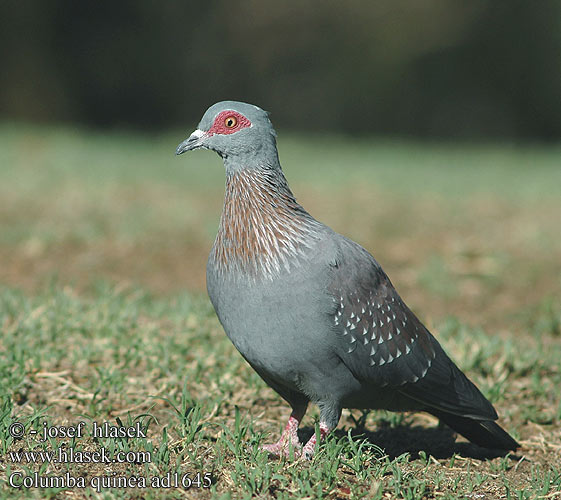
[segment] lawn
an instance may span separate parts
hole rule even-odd
[[[159,135],[4,124],[0,129],[0,498],[6,498],[382,498],[561,498],[561,146],[457,144],[279,133],[280,159],[297,199],[317,218],[363,244],[383,266],[401,294],[442,343],[445,349],[496,406],[503,425],[523,446],[515,455],[493,457],[454,435],[427,414],[345,411],[338,428],[311,462],[273,460],[258,451],[258,444],[276,439],[289,413],[287,405],[255,375],[227,340],[203,291],[206,258],[215,234],[222,203],[224,176],[219,158],[208,150],[174,158],[175,147],[192,129]],[[112,457],[109,463],[52,463],[42,454],[34,465],[15,455],[28,451],[91,454],[103,449]],[[74,488],[18,489],[8,484],[36,472],[40,477],[68,475],[78,481]],[[139,422],[143,432],[128,436],[93,437],[93,422],[133,428]],[[45,427],[74,426],[84,421],[82,437],[40,437]],[[305,419],[304,438],[313,432],[318,413],[313,407]],[[11,437],[10,424],[23,424],[23,438]],[[191,488],[164,488],[177,479]],[[106,483],[130,488],[102,488]],[[127,464],[111,461],[125,455]]]

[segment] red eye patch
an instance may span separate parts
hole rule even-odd
[[[209,135],[219,134],[226,135],[234,133],[240,130],[251,126],[251,121],[241,114],[234,111],[230,111],[222,111],[216,118],[212,126],[208,131]]]

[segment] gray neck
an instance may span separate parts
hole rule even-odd
[[[230,146],[228,153],[219,152],[223,159],[225,169],[227,175],[232,175],[243,170],[262,169],[270,169],[279,172],[285,184],[286,184],[279,160],[275,136],[271,133],[260,137],[259,141],[255,140],[236,147]]]

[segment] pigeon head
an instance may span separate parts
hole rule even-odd
[[[196,130],[176,148],[176,154],[179,155],[185,152],[200,148],[210,149],[218,153],[224,160],[226,166],[233,165],[250,167],[254,163],[265,162],[271,166],[278,164],[276,145],[276,134],[268,117],[268,113],[256,106],[245,103],[233,101],[222,101],[211,106],[204,114]]]

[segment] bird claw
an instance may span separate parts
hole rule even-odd
[[[290,441],[280,439],[277,443],[261,445],[260,448],[261,450],[267,452],[271,456],[277,458],[299,458],[302,454],[302,447],[300,443],[294,443]]]
[[[301,458],[307,460],[311,460],[315,453],[317,441],[317,435],[314,433],[303,447],[298,438],[295,426],[288,424],[285,431],[277,443],[261,446],[261,450],[268,452],[270,456],[276,457],[293,458]],[[330,429],[325,423],[320,423],[319,430],[319,438],[320,442],[324,440]]]
[[[294,458],[298,459],[301,458],[305,460],[311,460],[315,453],[316,440],[312,438],[310,441],[303,446],[299,443],[288,442],[280,440],[276,443],[272,444],[261,445],[260,449],[268,453],[270,457],[279,458],[288,458],[286,459]]]

